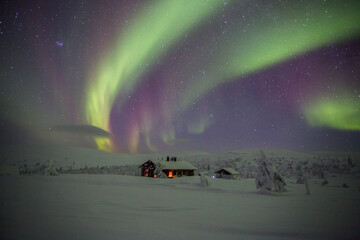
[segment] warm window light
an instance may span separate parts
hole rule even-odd
[[[169,177],[173,177],[173,175],[172,171],[169,171]]]
[[[148,174],[144,175],[147,176],[148,176]]]
[[[156,175],[154,175],[154,178],[156,178]]]

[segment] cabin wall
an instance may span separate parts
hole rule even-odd
[[[223,172],[216,173],[216,178],[231,179],[237,179],[238,175],[229,174],[229,173],[223,171]]]
[[[141,170],[140,173],[141,176],[150,177],[154,177],[156,166],[154,163],[146,163],[140,166]]]
[[[163,174],[164,173],[168,178],[169,176],[170,171],[172,172],[174,171],[169,170],[162,170]]]
[[[232,177],[232,175],[223,173],[222,172],[220,177],[224,179],[231,179]]]
[[[163,171],[166,175],[167,176],[169,177],[169,173],[172,172],[172,177],[190,176],[194,176],[194,170],[182,170],[178,169],[172,170],[165,169],[167,170],[163,170]]]
[[[184,175],[187,176],[194,176],[195,174],[194,175],[194,170],[184,170]]]

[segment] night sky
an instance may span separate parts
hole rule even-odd
[[[192,150],[213,152],[247,148],[277,148],[301,151],[360,151],[360,1],[311,0],[289,1],[161,0],[47,1],[11,1],[1,2],[0,31],[1,63],[0,70],[0,144],[61,144],[92,147],[107,151],[138,153]]]

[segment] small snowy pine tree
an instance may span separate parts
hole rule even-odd
[[[306,195],[310,195],[310,190],[308,182],[308,178],[309,177],[305,176],[305,180],[304,181],[306,189]]]
[[[267,159],[264,152],[260,150],[260,156],[257,160],[258,165],[258,169],[257,174],[255,180],[256,188],[261,190],[258,191],[261,193],[267,193],[271,191],[273,186],[273,172],[271,168],[270,162]]]
[[[43,175],[54,176],[58,175],[58,174],[53,164],[53,160],[49,160],[44,167],[43,171]]]
[[[211,184],[211,180],[208,178],[210,177],[208,177],[203,174],[201,174],[200,179],[201,184],[205,187],[209,187]]]
[[[300,184],[304,184],[305,182],[305,178],[303,169],[301,164],[300,164],[296,167],[297,177],[297,183]]]
[[[279,192],[283,192],[288,191],[285,188],[286,184],[284,180],[279,174],[275,173],[274,174],[274,180],[273,178],[274,184],[274,191]]]

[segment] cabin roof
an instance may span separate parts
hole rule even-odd
[[[222,168],[215,172],[217,173],[221,172],[223,170],[233,175],[240,174],[232,168],[226,167],[227,168]]]
[[[147,160],[147,161],[140,165],[139,167],[141,167],[145,164],[149,162],[154,164],[158,163],[162,165],[162,169],[165,170],[173,170],[177,169],[184,170],[195,170],[197,169],[195,166],[190,163],[186,161],[178,161],[180,160],[174,161],[165,161],[167,160],[161,161],[151,160]]]
[[[138,167],[140,167],[144,165],[149,162],[150,163],[155,165],[156,163],[155,162],[151,160],[147,160],[147,161],[143,163]]]
[[[162,165],[162,169],[165,170],[179,169],[184,170],[196,170],[197,168],[190,163],[186,161],[161,161],[160,164]]]

